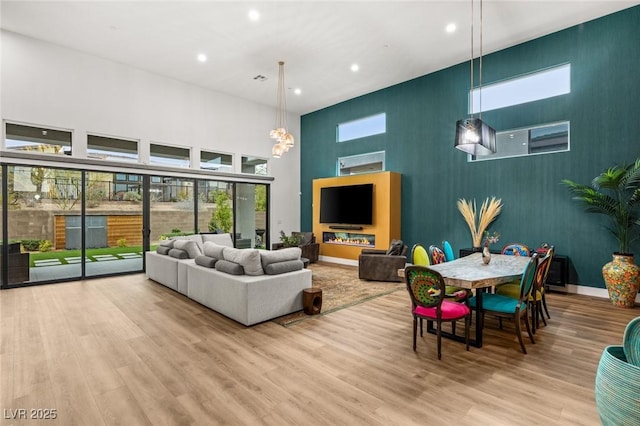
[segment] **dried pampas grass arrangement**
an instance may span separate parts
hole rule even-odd
[[[490,198],[492,199],[486,198],[480,208],[478,221],[476,223],[476,205],[475,198],[473,202],[463,199],[459,199],[457,202],[458,209],[469,227],[472,237],[473,247],[480,247],[483,234],[490,223],[500,214],[502,206],[501,200],[494,197]]]

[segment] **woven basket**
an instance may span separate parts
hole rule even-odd
[[[607,426],[630,425],[640,425],[640,368],[627,362],[624,351],[623,346],[609,346],[604,349],[598,367],[595,382],[595,394],[596,404],[602,425]]]

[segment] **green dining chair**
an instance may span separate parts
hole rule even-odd
[[[527,353],[522,336],[521,327],[521,322],[524,320],[528,335],[532,343],[535,344],[534,339],[529,322],[528,307],[528,299],[532,289],[538,264],[538,256],[536,252],[529,261],[521,277],[518,299],[499,294],[489,293],[482,294],[482,308],[481,315],[488,314],[497,317],[500,321],[503,319],[510,319],[514,321],[515,325],[515,332],[521,347],[523,353]],[[477,296],[469,298],[469,304],[472,309],[476,309]]]

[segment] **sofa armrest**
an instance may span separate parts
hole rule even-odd
[[[359,278],[366,280],[398,282],[402,282],[404,279],[398,276],[398,270],[404,268],[407,260],[406,256],[398,256],[374,254],[361,254],[359,257]]]
[[[308,260],[312,263],[318,262],[319,258],[319,243],[311,243],[299,246],[302,251],[301,256],[310,259]]]
[[[361,255],[364,254],[383,255],[387,255],[386,254],[387,251],[382,249],[362,249],[361,254]]]

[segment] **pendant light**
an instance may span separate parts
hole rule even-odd
[[[294,138],[292,134],[287,131],[286,120],[286,101],[285,94],[284,71],[284,61],[278,61],[279,69],[278,78],[277,97],[276,118],[275,127],[270,132],[269,136],[277,141],[272,150],[272,157],[279,158],[292,147],[294,146]]]
[[[455,147],[474,156],[481,155],[488,155],[496,152],[496,133],[494,129],[482,121],[482,32],[483,10],[482,0],[480,0],[480,44],[479,67],[479,115],[476,119],[473,113],[474,109],[473,95],[474,91],[474,26],[474,0],[471,0],[471,55],[470,68],[471,72],[470,91],[471,116],[457,121],[456,126],[455,143]]]

